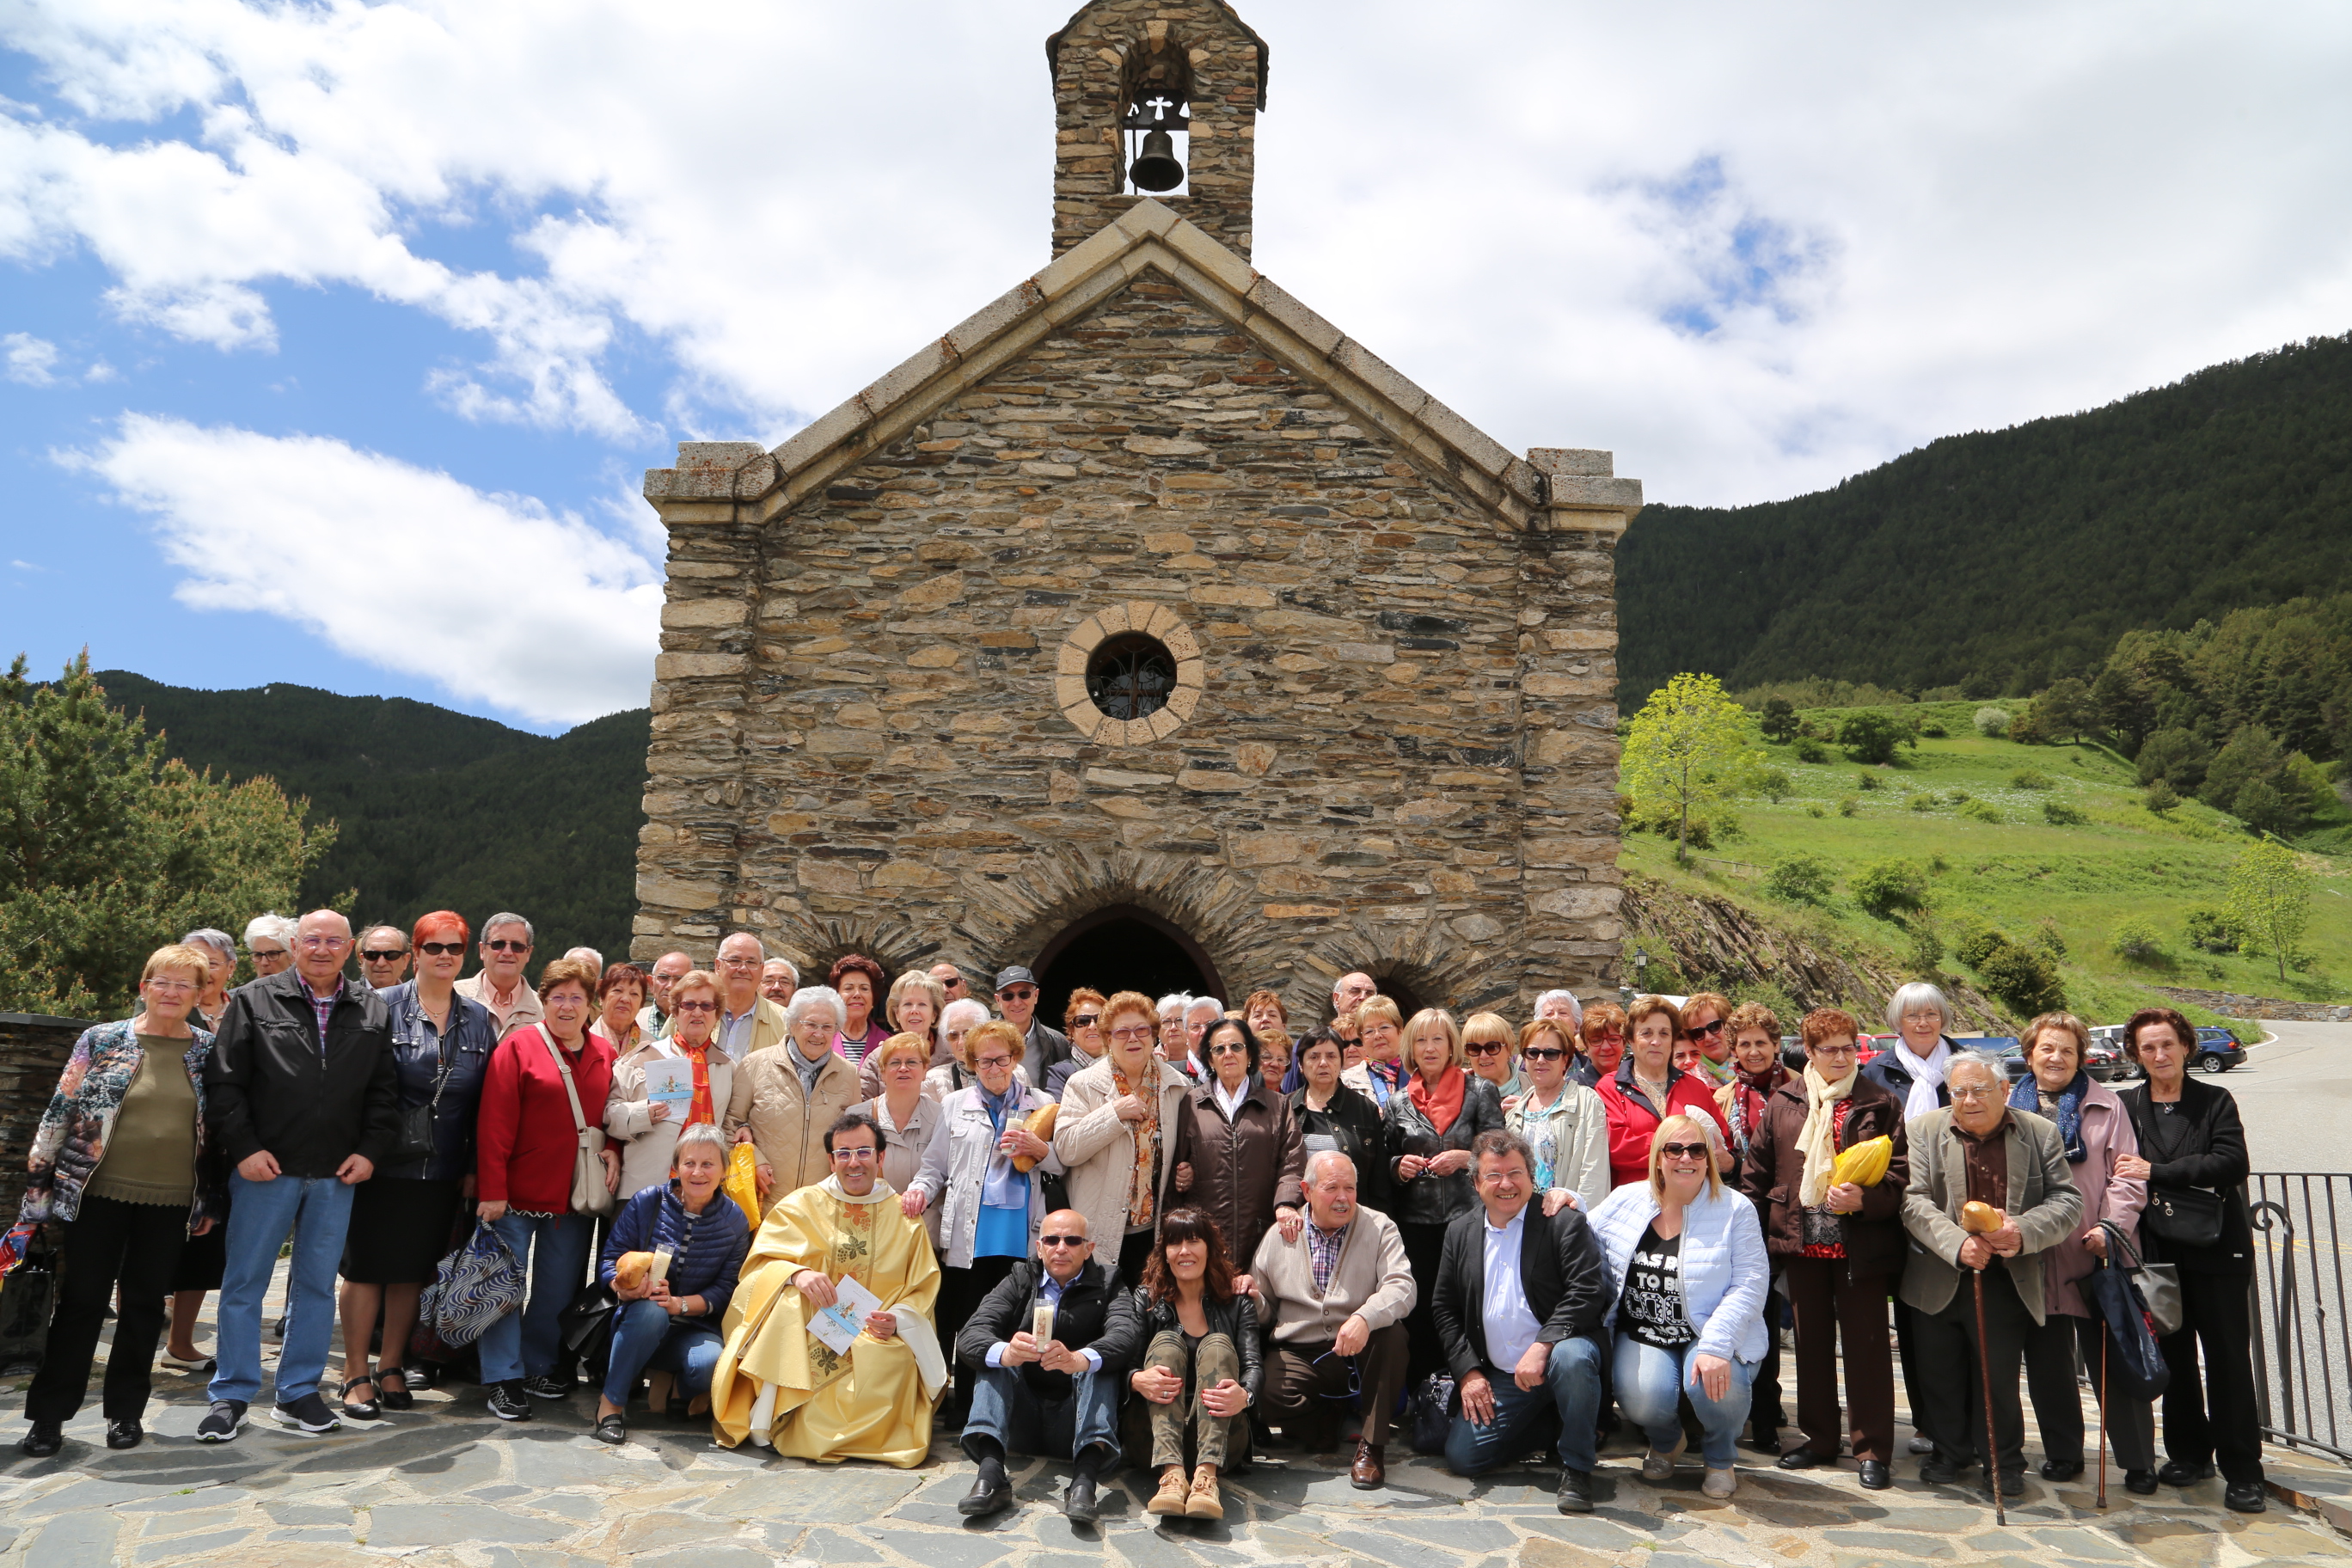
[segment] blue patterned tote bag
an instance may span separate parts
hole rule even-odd
[[[491,1323],[523,1306],[526,1286],[525,1268],[488,1222],[478,1221],[471,1236],[440,1262],[435,1280],[426,1287],[420,1299],[420,1316],[432,1323],[444,1343],[457,1347],[474,1342]]]

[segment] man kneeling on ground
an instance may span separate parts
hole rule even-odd
[[[979,1476],[958,1509],[968,1517],[992,1514],[1010,1505],[1013,1495],[1005,1463],[1008,1451],[1071,1457],[1076,1468],[1064,1495],[1064,1510],[1073,1521],[1092,1521],[1097,1515],[1097,1485],[1118,1465],[1118,1412],[1120,1389],[1140,1349],[1141,1323],[1133,1299],[1094,1258],[1087,1218],[1076,1210],[1060,1210],[1044,1218],[1038,1239],[1040,1260],[1018,1262],[984,1299],[958,1337],[959,1366],[980,1368],[961,1446],[979,1468]]]
[[[1448,1464],[1456,1473],[1471,1477],[1497,1468],[1555,1440],[1564,1466],[1556,1502],[1563,1513],[1589,1512],[1604,1356],[1600,1336],[1609,1301],[1605,1259],[1581,1213],[1569,1207],[1550,1215],[1537,1203],[1528,1146],[1516,1134],[1490,1130],[1472,1143],[1480,1206],[1449,1223],[1434,1288],[1433,1313],[1445,1355],[1457,1383],[1459,1410],[1445,1443]]]

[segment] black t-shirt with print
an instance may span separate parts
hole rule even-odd
[[[1637,1342],[1665,1350],[1678,1350],[1695,1342],[1696,1333],[1688,1321],[1679,1269],[1680,1236],[1662,1241],[1653,1225],[1645,1229],[1630,1260],[1619,1307],[1618,1329]]]

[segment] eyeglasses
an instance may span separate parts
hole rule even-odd
[[[1237,1055],[1247,1055],[1247,1047],[1244,1043],[1237,1041],[1223,1041],[1213,1044],[1207,1047],[1210,1056]]]
[[[1504,1042],[1496,1042],[1466,1043],[1464,1048],[1465,1056],[1481,1057],[1504,1053],[1508,1049]]]
[[[287,949],[282,948],[267,950],[256,947],[249,949],[252,957],[257,960],[280,958],[288,956]]]
[[[1530,1047],[1522,1052],[1523,1058],[1528,1061],[1550,1061],[1561,1058],[1566,1053],[1559,1047]]]
[[[1099,1014],[1090,1014],[1077,1015],[1070,1020],[1071,1027],[1082,1029],[1096,1026],[1099,1022]]]
[[[1851,1057],[1857,1054],[1857,1048],[1851,1041],[1843,1044],[1818,1044],[1809,1048],[1816,1055],[1832,1057]]]
[[[1720,1033],[1727,1026],[1727,1020],[1718,1019],[1706,1025],[1689,1026],[1685,1032],[1695,1038]]]
[[[1044,1247],[1076,1247],[1087,1245],[1090,1237],[1075,1235],[1045,1235],[1040,1237],[1040,1246]]]
[[[154,977],[144,982],[144,988],[150,992],[171,995],[192,993],[198,988],[195,983],[186,980]]]
[[[406,956],[405,950],[371,950],[362,949],[359,955],[363,961],[371,963],[385,963]]]
[[[1025,1001],[1034,1000],[1037,994],[1035,987],[1017,985],[996,993],[1001,1000]]]
[[[1115,1040],[1131,1043],[1150,1040],[1157,1032],[1155,1027],[1148,1026],[1135,1026],[1110,1030],[1111,1037]]]
[[[1666,1159],[1706,1159],[1710,1153],[1708,1146],[1704,1142],[1689,1143],[1666,1142],[1660,1145],[1660,1154]]]
[[[417,944],[417,951],[424,954],[433,956],[463,955],[465,950],[463,942],[424,942]]]
[[[877,1151],[871,1146],[838,1146],[832,1152],[831,1158],[836,1162],[859,1163],[870,1162],[877,1157]]]
[[[531,949],[531,943],[528,941],[499,939],[484,942],[483,945],[486,950],[502,952],[528,953]]]
[[[1622,1030],[1601,1030],[1587,1035],[1587,1045],[1596,1043],[1622,1043],[1624,1037]]]
[[[732,969],[751,968],[760,966],[763,961],[757,958],[745,958],[740,957],[732,959],[721,958],[719,962],[722,967]]]
[[[671,1007],[672,1013],[716,1013],[720,1005],[714,1001],[702,1000],[698,1001],[674,1001]]]
[[[351,945],[352,938],[329,935],[314,934],[297,938],[297,945],[306,951],[334,951]]]
[[[1965,1100],[1972,1102],[1988,1099],[2006,1099],[2006,1090],[1992,1087],[1968,1089],[1948,1085],[1949,1096],[1953,1100]]]
[[[1013,1059],[1008,1054],[997,1054],[977,1059],[975,1065],[978,1069],[986,1070],[1008,1068],[1013,1066]]]

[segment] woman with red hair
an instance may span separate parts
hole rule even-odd
[[[470,930],[461,915],[442,910],[422,916],[412,929],[415,976],[380,994],[388,1009],[398,1083],[402,1138],[394,1157],[355,1189],[342,1263],[341,1307],[346,1361],[341,1394],[344,1414],[373,1420],[384,1409],[407,1410],[415,1404],[401,1361],[415,1321],[421,1288],[433,1279],[464,1200],[471,1195],[476,1120],[485,1071],[498,1042],[492,1014],[479,1003],[457,994],[453,987],[467,955]],[[381,1313],[383,1363],[372,1370],[367,1352]]]

